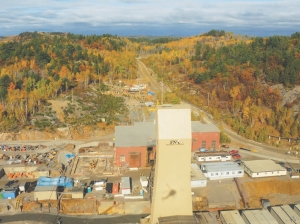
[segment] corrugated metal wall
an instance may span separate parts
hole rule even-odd
[[[172,108],[159,108],[157,112],[158,114],[158,139],[188,139],[192,138],[191,129],[191,122],[187,122],[187,121],[191,121],[191,111],[189,108],[181,109],[183,108],[178,109],[174,108],[170,107]]]

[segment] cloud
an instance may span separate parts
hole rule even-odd
[[[261,35],[268,35],[268,33],[281,34],[296,32],[300,24],[300,1],[296,0],[248,0],[244,1],[230,0],[187,0],[183,1],[165,0],[87,0],[83,1],[77,0],[50,0],[46,1],[34,0],[19,1],[15,0],[1,2],[0,17],[0,27],[2,27],[0,35],[8,35],[17,34],[24,31],[35,31],[37,28],[40,31],[54,31],[58,30],[86,34],[95,33],[99,34],[111,32],[112,34],[125,35],[137,34],[144,35],[151,35],[151,31],[156,33],[152,35],[167,35],[166,31],[171,35],[195,35],[211,29],[223,29],[233,31],[243,32],[246,34],[251,34],[257,31],[262,32]]]

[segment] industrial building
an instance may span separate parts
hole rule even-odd
[[[240,165],[234,162],[214,162],[210,163],[204,163],[200,165],[200,167],[205,176],[211,180],[215,180],[222,179],[230,178],[243,177],[244,173],[244,171],[242,167],[240,167]]]
[[[192,129],[192,140],[193,138],[192,147],[192,151],[199,151],[200,148],[213,149],[219,149],[220,145],[220,131],[217,126],[216,126],[212,124],[204,124],[198,121],[193,121],[192,123],[191,121]]]
[[[246,224],[245,222],[237,210],[232,210],[228,211],[221,211],[220,214],[220,218],[223,224]]]
[[[284,205],[280,207],[282,208],[282,209],[289,217],[294,223],[300,223],[300,218],[296,212],[288,205]]]
[[[294,205],[294,210],[299,217],[300,217],[300,204],[296,204],[298,205]]]
[[[154,160],[154,158],[156,147],[156,127],[154,122],[136,122],[131,126],[115,126],[115,162],[116,166],[121,167],[143,167],[150,166]],[[200,148],[206,148],[208,149],[219,148],[220,140],[220,131],[215,125],[211,124],[203,124],[197,121],[192,121],[191,126],[190,133],[192,133],[192,145],[190,151],[199,151]]]
[[[155,124],[152,122],[137,122],[132,126],[115,126],[115,156],[116,166],[141,167],[149,166],[154,159],[155,149],[155,137],[156,133],[155,128]]]
[[[268,210],[244,210],[241,212],[241,216],[245,222],[245,223],[250,224],[278,224],[278,223],[274,217],[270,214]]]
[[[83,198],[84,198],[84,188],[82,187],[75,187],[73,188],[65,188],[63,192],[60,194],[63,194],[64,198],[76,199]]]
[[[275,207],[271,207],[270,212],[271,214],[276,220],[279,224],[294,224],[297,222],[293,222],[293,221],[285,211],[279,206],[273,206]]]
[[[249,176],[253,178],[263,177],[280,176],[285,175],[287,174],[287,170],[283,167],[278,164],[277,164],[272,160],[254,160],[250,161],[243,161],[243,163],[241,163],[241,165]]]
[[[57,186],[36,186],[35,190],[34,191],[34,200],[38,201],[41,200],[57,200]]]
[[[204,152],[195,152],[194,155],[195,159],[199,162],[204,161],[208,162],[209,161],[230,161],[232,158],[231,154],[229,152],[223,151],[206,151]]]
[[[191,164],[191,186],[192,188],[201,187],[206,187],[207,183],[207,179],[197,164]]]
[[[9,187],[11,188],[6,188],[0,192],[0,200],[1,198],[4,199],[13,199],[17,197],[19,192],[19,188],[17,187]]]

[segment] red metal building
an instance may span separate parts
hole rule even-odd
[[[215,125],[211,124],[202,124],[201,122],[195,121],[193,122],[192,123],[192,140],[193,138],[192,147],[192,151],[200,151],[198,150],[202,148],[209,149],[219,149],[220,145],[220,130]]]
[[[155,151],[155,135],[156,135],[155,131],[156,127],[155,128],[155,123],[151,122],[137,122],[132,126],[115,126],[115,160],[116,166],[121,167],[143,167],[151,165],[154,159]]]

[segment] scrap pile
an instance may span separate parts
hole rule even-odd
[[[30,146],[32,145],[13,146],[3,145],[0,145],[0,150],[7,151],[25,151],[36,150],[46,148],[46,146],[44,145]]]
[[[4,154],[0,154],[0,159],[6,160],[8,164],[43,164],[48,163],[55,158],[55,157],[57,153],[56,149],[51,149],[51,151],[46,153],[27,154],[23,154],[13,155],[8,156]]]
[[[31,172],[17,172],[15,173],[8,173],[6,174],[8,178],[9,179],[24,178],[35,178],[34,174]]]

